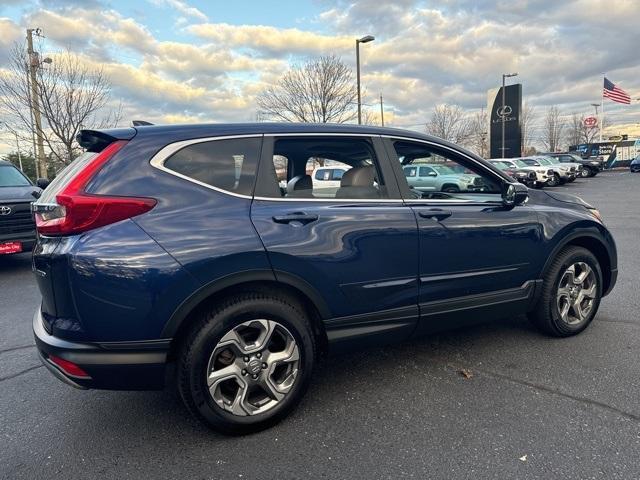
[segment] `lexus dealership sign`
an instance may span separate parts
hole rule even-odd
[[[492,158],[502,158],[502,126],[504,123],[504,158],[520,157],[521,153],[522,138],[521,137],[521,123],[522,85],[518,84],[505,86],[505,100],[503,106],[502,97],[502,88],[495,89],[488,91],[488,110],[490,113],[489,121],[490,156]]]

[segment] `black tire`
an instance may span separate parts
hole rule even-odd
[[[595,170],[592,170],[590,174],[590,177],[595,177],[599,172]]]
[[[548,180],[547,182],[547,186],[552,187],[558,186],[560,183],[560,178],[558,174],[554,173]]]
[[[460,192],[460,188],[458,186],[448,184],[450,185],[445,185],[442,187],[442,191],[448,193],[458,193]]]
[[[564,337],[575,335],[586,329],[596,314],[601,300],[603,284],[601,268],[597,259],[589,250],[581,247],[567,246],[561,250],[548,268],[543,277],[542,291],[533,310],[527,315],[533,324],[543,332],[551,336]],[[596,288],[596,294],[593,305],[589,314],[581,323],[572,325],[562,320],[556,299],[556,295],[562,276],[568,267],[577,262],[583,262],[590,266],[595,274]]]
[[[592,169],[584,166],[580,173],[580,175],[582,178],[586,178],[594,176],[593,175],[593,171]]]
[[[177,385],[180,396],[190,412],[197,418],[219,432],[230,435],[239,435],[258,431],[269,427],[286,417],[299,402],[308,387],[317,355],[316,342],[310,322],[302,306],[292,299],[273,293],[248,292],[237,294],[203,310],[182,343],[177,369]],[[291,389],[279,403],[265,412],[244,416],[237,415],[225,410],[215,402],[207,387],[206,377],[210,357],[221,338],[231,330],[244,322],[253,319],[264,319],[276,321],[287,329],[296,341],[299,351],[298,372]]]

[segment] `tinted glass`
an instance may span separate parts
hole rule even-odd
[[[219,140],[197,143],[183,148],[167,159],[164,164],[166,168],[198,181],[229,192],[246,195],[251,195],[255,178],[256,168],[262,138],[249,138]]]
[[[325,137],[301,138],[282,138],[276,140],[274,146],[273,165],[278,189],[267,188],[257,196],[297,198],[373,199],[388,197],[384,181],[380,173],[372,144],[367,138]]]
[[[27,186],[31,185],[25,176],[16,168],[12,166],[8,165],[0,165],[0,187],[6,187]]]
[[[394,146],[398,159],[401,163],[411,194],[419,198],[434,199],[446,199],[450,198],[474,201],[498,201],[501,194],[501,180],[493,176],[471,160],[452,152],[425,144],[402,141],[396,141]],[[428,176],[429,171],[437,172],[437,176]]]

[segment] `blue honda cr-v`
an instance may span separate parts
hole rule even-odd
[[[62,381],[81,388],[152,389],[175,383],[187,407],[202,420],[221,431],[235,433],[265,428],[286,415],[303,396],[318,357],[330,349],[397,340],[441,329],[524,313],[547,334],[566,337],[584,330],[596,314],[601,299],[616,283],[617,261],[615,244],[596,209],[574,196],[528,190],[476,155],[436,138],[402,130],[346,125],[262,124],[157,126],[81,132],[78,140],[87,151],[55,179],[33,206],[39,237],[32,260],[43,301],[32,322],[42,362]],[[406,164],[446,173],[448,181],[411,187],[404,173]],[[338,167],[345,172],[336,182],[321,181],[319,167]]]

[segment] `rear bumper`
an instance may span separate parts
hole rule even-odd
[[[141,342],[93,343],[77,343],[61,339],[48,333],[43,326],[41,312],[38,307],[33,319],[33,330],[38,353],[45,366],[60,380],[72,386],[84,389],[88,388],[122,390],[155,390],[164,388],[168,353],[170,340],[145,341]],[[50,354],[71,362],[82,368],[91,378],[69,375],[49,359]]]

